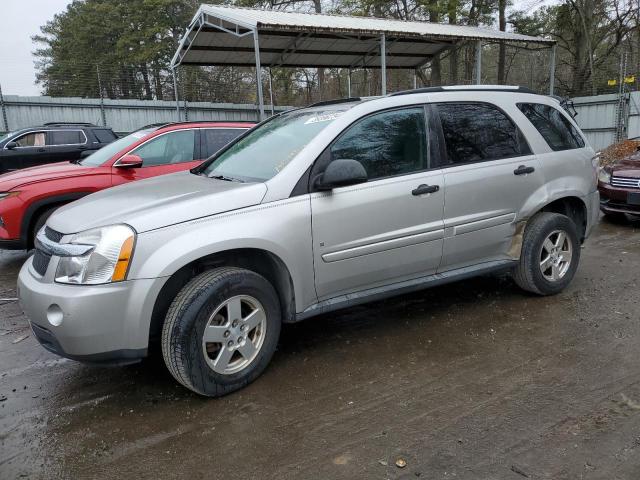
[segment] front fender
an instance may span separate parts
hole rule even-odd
[[[307,195],[238,210],[165,227],[139,234],[129,275],[130,279],[169,277],[184,266],[209,255],[231,250],[246,248],[262,250],[270,253],[281,259],[288,269],[293,281],[297,311],[301,311],[316,301],[313,267],[310,203],[310,198]]]

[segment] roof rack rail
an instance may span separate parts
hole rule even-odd
[[[47,122],[42,125],[45,126],[82,126],[95,127],[96,125],[92,123],[88,122]]]
[[[308,107],[328,106],[329,105],[340,104],[344,103],[357,102],[363,100],[359,97],[347,97],[349,98],[335,99],[331,100],[321,101],[308,105]]]
[[[464,85],[462,86],[448,86],[426,87],[408,90],[400,91],[389,94],[389,96],[396,96],[420,93],[430,93],[455,91],[459,92],[464,91],[492,91],[528,93],[534,94],[537,93],[527,87],[519,86],[511,86],[489,85],[485,86],[479,85],[474,85],[468,86]]]

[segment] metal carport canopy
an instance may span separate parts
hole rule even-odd
[[[386,93],[386,68],[417,69],[427,64],[435,54],[466,41],[476,41],[477,61],[476,84],[480,81],[480,58],[482,42],[502,42],[535,43],[551,47],[555,45],[554,40],[474,27],[422,22],[352,16],[343,16],[253,9],[211,5],[201,5],[181,41],[171,63],[173,72],[178,65],[199,65],[256,67],[258,95],[261,112],[263,117],[262,87],[260,69],[264,67],[361,68],[382,68],[382,94]]]

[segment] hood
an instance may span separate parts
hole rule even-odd
[[[100,168],[83,166],[79,164],[73,164],[69,162],[56,163],[32,167],[11,172],[0,175],[0,191],[8,191],[29,184],[58,179],[59,178],[66,178],[91,174],[100,174]]]
[[[232,210],[259,204],[265,196],[268,187],[263,183],[241,183],[212,179],[196,175],[186,171],[134,182],[97,192],[65,206],[56,211],[46,223],[53,229],[64,234],[75,233],[97,227],[123,223],[130,225],[139,233]]]
[[[620,176],[632,178],[640,178],[640,151],[633,154],[623,158],[614,163],[611,169],[612,173]]]

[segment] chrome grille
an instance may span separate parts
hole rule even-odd
[[[611,179],[611,185],[617,187],[636,189],[640,189],[640,178],[634,178],[618,176],[614,175]]]
[[[51,259],[51,256],[45,253],[40,250],[36,249],[35,252],[32,264],[34,269],[39,275],[44,276],[48,267],[49,263]]]
[[[44,276],[46,272],[52,257],[49,253],[46,253],[40,249],[36,246],[32,264],[34,269],[39,275]],[[51,241],[57,243],[63,238],[64,234],[58,232],[46,226],[45,225],[44,233],[46,238]]]
[[[64,234],[58,232],[52,229],[47,226],[45,226],[45,236],[50,240],[59,243],[62,238],[63,238]]]

